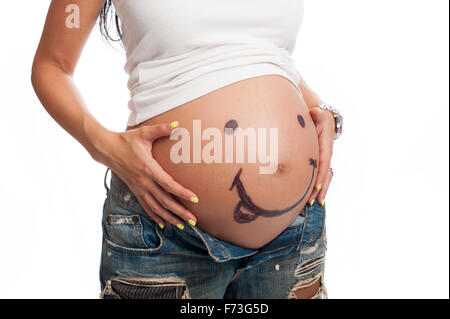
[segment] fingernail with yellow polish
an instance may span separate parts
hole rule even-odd
[[[314,204],[315,200],[314,198],[310,203],[310,207],[311,206]]]
[[[316,186],[316,189],[319,191],[321,189],[322,185],[320,184]]]
[[[321,206],[324,207],[325,202],[324,198],[321,203]]]
[[[195,226],[196,224],[194,220],[190,219],[188,220],[190,221],[188,221],[191,226]]]
[[[198,197],[193,196],[193,197],[190,198],[190,201],[193,203],[198,203],[199,201]]]
[[[180,224],[175,225],[181,230],[185,229],[184,228],[184,225]]]
[[[174,121],[170,123],[170,127],[172,128],[176,128],[179,124],[179,122],[178,121]]]
[[[164,224],[160,222],[161,223],[158,223],[159,226],[162,230],[164,228]]]

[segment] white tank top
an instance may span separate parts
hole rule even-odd
[[[131,112],[127,125],[132,126],[232,83],[253,77],[272,74],[280,75],[298,85],[300,78],[291,56],[295,46],[297,34],[303,19],[303,0],[112,0],[121,22],[126,58],[125,70],[129,75],[128,87],[131,97],[128,106]]]

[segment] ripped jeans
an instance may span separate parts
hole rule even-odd
[[[187,298],[206,299],[295,299],[294,291],[309,287],[319,279],[322,284],[313,299],[328,298],[323,281],[326,246],[325,215],[325,208],[316,203],[311,206],[306,205],[294,222],[277,237],[260,249],[247,249],[218,239],[187,223],[183,231],[169,223],[162,229],[147,215],[125,183],[112,171],[109,188],[106,182],[107,170],[105,175],[106,199],[104,203],[102,220],[103,238],[100,272],[101,291],[100,298],[117,299],[183,299]]]

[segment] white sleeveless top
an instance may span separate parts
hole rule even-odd
[[[296,87],[299,83],[300,77],[290,56],[294,50],[297,34],[303,19],[303,0],[113,0],[117,14],[120,18],[127,60],[124,69],[129,75],[128,86],[131,98],[128,105],[131,112],[127,125],[132,126],[232,83],[253,77],[272,74],[280,75],[290,80]]]

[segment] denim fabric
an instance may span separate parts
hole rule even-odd
[[[112,171],[109,189],[106,183],[107,196],[104,203],[102,223],[103,231],[103,240],[100,272],[101,298],[148,298],[161,299],[165,298],[264,299],[280,299],[293,298],[292,291],[299,287],[307,287],[309,283],[318,278],[323,279],[326,246],[325,223],[325,209],[316,203],[312,206],[306,205],[292,224],[273,240],[260,249],[247,249],[216,238],[204,232],[196,226],[192,227],[187,222],[183,231],[169,223],[162,229],[147,215],[125,183]],[[316,297],[327,297],[323,283]]]

